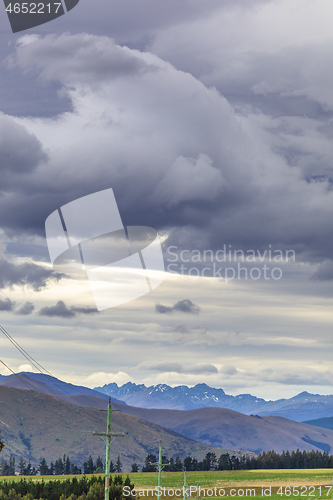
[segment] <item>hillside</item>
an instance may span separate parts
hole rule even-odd
[[[330,452],[333,448],[333,431],[320,428],[275,416],[263,417],[256,415],[248,416],[231,410],[219,408],[204,408],[190,411],[170,410],[142,409],[127,406],[122,406],[122,411],[159,425],[164,426],[192,439],[208,444],[213,444],[219,447],[233,448],[247,450],[257,453],[274,449],[277,453],[286,450],[292,451],[297,449],[311,451],[312,449]]]
[[[145,425],[150,422],[178,433],[183,436],[205,444],[221,448],[249,450],[255,453],[265,450],[273,449],[278,452],[285,450],[291,451],[296,449],[309,450],[316,449],[333,452],[333,430],[327,430],[304,423],[297,422],[277,416],[248,416],[232,410],[220,408],[203,408],[189,411],[139,408],[113,401],[113,407],[118,409],[124,414],[139,418],[145,421]],[[55,379],[51,380],[38,373],[33,380],[30,373],[19,375],[28,383],[32,382],[45,392],[49,391],[60,402],[64,402],[91,410],[106,408],[108,397],[93,390],[59,381]],[[0,390],[11,384],[21,385],[26,393],[33,393],[16,377],[8,377],[5,385],[0,383]],[[61,386],[62,390],[58,391],[55,387]],[[121,446],[117,440],[116,445]]]
[[[327,429],[333,430],[333,417],[327,417],[329,418],[324,418],[312,420],[305,421],[306,424],[321,427]]]
[[[100,398],[107,400],[109,395],[114,402],[141,408],[160,409],[189,410],[211,407],[230,409],[248,415],[255,414],[261,416],[279,416],[300,422],[322,418],[327,418],[333,416],[333,395],[319,395],[303,392],[292,398],[269,401],[247,394],[242,394],[235,396],[228,395],[221,389],[212,388],[205,384],[199,384],[190,388],[186,386],[171,387],[164,384],[147,387],[142,384],[138,385],[130,382],[119,387],[114,383],[92,389],[67,383],[50,376],[39,373],[19,373],[19,377],[12,375],[0,378],[0,384],[24,389],[28,387],[21,381],[22,377],[35,390],[56,396],[66,401],[87,406],[88,399],[93,406],[100,407]],[[78,398],[83,395],[91,398]]]
[[[94,390],[83,386],[77,386],[60,380],[52,376],[39,373],[22,372],[16,375],[12,375],[5,377],[0,375],[0,386],[7,386],[25,390],[30,388],[30,389],[47,394],[56,396],[61,398],[64,397],[70,402],[71,396],[84,395],[102,398],[108,401],[109,397]],[[126,404],[124,401],[112,398],[112,400],[119,403]]]
[[[53,461],[65,453],[77,464],[82,464],[91,453],[95,460],[99,454],[103,458],[105,454],[105,444],[101,437],[93,436],[93,432],[105,432],[106,424],[106,413],[95,408],[83,408],[60,400],[54,397],[38,392],[13,388],[0,385],[0,428],[5,447],[1,455],[7,459],[12,452],[16,457],[22,456],[26,460],[31,460],[32,464],[37,465],[41,457],[45,457],[48,462]],[[112,460],[116,460],[119,453],[125,470],[130,470],[130,465],[135,460],[142,465],[147,454],[157,452],[158,442],[161,438],[168,457],[179,455],[182,459],[189,455],[195,456],[202,459],[208,451],[212,451],[219,455],[223,451],[194,441],[154,424],[143,421],[136,417],[119,412],[115,412],[112,416],[112,431],[125,434],[125,438],[118,438],[113,441],[111,454]]]

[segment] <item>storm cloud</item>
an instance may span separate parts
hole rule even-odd
[[[73,110],[54,119],[32,120],[27,118],[16,120],[39,140],[50,156],[46,170],[40,169],[35,185],[38,195],[33,206],[28,208],[25,226],[36,226],[36,211],[39,222],[58,206],[77,197],[108,187],[113,187],[119,207],[127,223],[144,223],[169,232],[169,241],[190,249],[195,241],[200,241],[200,248],[221,248],[225,242],[231,242],[243,248],[262,248],[270,243],[281,248],[294,248],[300,259],[322,260],[331,257],[330,249],[333,239],[330,229],[333,193],[329,188],[327,177],[312,179],[313,169],[295,159],[295,142],[300,127],[311,134],[318,134],[320,124],[300,117],[297,124],[290,119],[272,122],[270,116],[256,113],[254,109],[239,113],[220,91],[207,87],[193,76],[174,67],[151,53],[118,46],[108,37],[64,34],[60,36],[32,37],[28,35],[22,38],[11,62],[23,70],[34,70],[42,79],[56,82],[71,101]],[[322,140],[329,152],[331,148],[326,132],[322,132]],[[42,196],[51,182],[53,186],[51,196]],[[307,138],[298,142],[298,147],[309,145]],[[312,164],[321,151],[313,150]],[[326,160],[325,174],[331,169]],[[93,158],[94,169],[89,166]]]
[[[156,304],[155,308],[156,312],[157,312],[161,314],[167,314],[177,311],[175,312],[180,312],[192,314],[198,314],[200,311],[200,307],[195,304],[190,300],[189,299],[186,299],[179,301],[171,307],[169,306],[165,306],[160,304]]]
[[[15,304],[11,299],[7,298],[8,299],[0,299],[0,311],[13,311],[15,306]]]
[[[36,291],[38,291],[46,287],[47,283],[53,280],[58,281],[64,276],[57,273],[52,270],[30,262],[19,263],[9,262],[5,258],[0,258],[0,288],[11,287],[14,285],[29,286]]]
[[[78,314],[93,314],[97,312],[97,310],[93,308],[83,307],[68,307],[61,299],[53,306],[45,306],[38,312],[39,316],[55,317],[64,318],[74,318]]]
[[[48,25],[20,35],[2,33],[0,97],[0,172],[0,232],[5,252],[0,261],[0,280],[6,317],[12,321],[14,332],[21,332],[54,373],[81,384],[87,374],[87,353],[91,373],[99,373],[99,382],[123,379],[146,383],[193,384],[205,382],[233,393],[248,392],[268,398],[292,396],[316,383],[316,391],[331,392],[332,310],[333,111],[331,58],[333,3],[329,0],[318,3],[301,0],[171,0],[162,3],[155,0],[99,0],[98,12],[94,3],[82,0],[73,12]],[[80,197],[112,187],[124,225],[146,225],[158,230],[164,250],[177,248],[177,274],[170,269],[160,287],[135,301],[97,314],[88,285],[55,274],[49,266],[44,231],[45,219],[61,206]],[[283,264],[276,280],[236,278],[227,282],[203,269],[214,264],[194,259],[205,250],[219,256],[225,245],[243,251],[294,250],[295,260]],[[233,262],[249,268],[271,264],[260,257],[254,263]],[[230,264],[217,260],[217,269]],[[181,265],[195,270],[181,272]],[[176,264],[172,253],[168,262]]]

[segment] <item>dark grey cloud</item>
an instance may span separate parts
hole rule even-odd
[[[209,374],[218,373],[218,369],[213,365],[208,363],[204,364],[200,364],[193,367],[188,370],[188,373],[195,374]]]
[[[52,306],[46,306],[41,309],[38,314],[41,316],[54,317],[71,318],[75,317],[75,312],[68,308],[64,302],[60,300],[61,301],[58,301],[56,305]]]
[[[185,299],[180,301],[179,301],[173,306],[173,310],[176,311],[185,312],[183,313],[198,314],[200,311],[200,307],[195,304],[190,300],[189,299]]]
[[[7,311],[9,312],[14,310],[15,304],[11,299],[7,298],[8,299],[0,299],[0,311]]]
[[[168,314],[173,312],[173,308],[168,306],[165,306],[161,304],[156,304],[155,307],[156,312],[160,313],[161,314]]]
[[[97,310],[93,308],[87,307],[69,307],[61,300],[59,300],[56,305],[52,306],[46,306],[40,310],[38,314],[41,316],[53,317],[70,318],[74,318],[78,314],[93,314],[97,312]]]
[[[78,314],[95,314],[97,313],[97,309],[96,308],[88,307],[74,307],[74,306],[70,308],[70,310]]]
[[[9,187],[14,188],[21,183],[20,176],[30,174],[42,162],[47,160],[47,155],[43,150],[40,141],[32,134],[27,131],[24,126],[16,123],[12,118],[0,113],[0,158],[1,180],[0,190],[3,191]]]
[[[71,35],[70,51],[68,43],[68,34],[58,35],[47,35],[40,46],[38,53],[38,59],[36,59],[36,53],[33,46],[28,45],[9,59],[9,66],[18,66],[24,70],[33,69],[38,71],[44,80],[59,82],[59,77],[62,84],[69,84],[78,77],[82,83],[87,83],[95,87],[105,81],[112,81],[119,78],[123,79],[137,77],[142,73],[156,70],[153,64],[148,64],[139,52],[117,45],[109,38],[102,38],[87,34]],[[53,65],[44,65],[51,51],[53,55]]]
[[[21,315],[29,315],[33,312],[35,308],[32,302],[27,302],[15,310],[16,314]]]
[[[165,306],[161,304],[156,304],[155,307],[156,312],[160,313],[161,314],[168,314],[174,312],[174,311],[192,314],[198,314],[200,311],[200,307],[195,304],[190,300],[189,299],[185,299],[180,301],[179,301],[171,307],[169,306]]]
[[[164,362],[162,363],[153,364],[147,363],[143,363],[140,365],[140,369],[144,370],[148,369],[149,370],[161,372],[181,372],[183,368],[181,364],[177,363],[168,362]]]
[[[244,249],[265,249],[271,242],[276,248],[296,250],[298,260],[320,261],[332,258],[333,235],[330,230],[333,195],[326,182],[309,182],[305,173],[320,161],[327,175],[330,169],[330,130],[321,131],[321,125],[304,118],[303,107],[299,108],[299,120],[286,123],[283,116],[279,123],[264,115],[247,110],[237,113],[232,105],[216,90],[206,87],[190,74],[177,70],[154,55],[117,46],[107,37],[68,35],[26,38],[19,44],[15,60],[22,70],[32,69],[38,73],[37,81],[57,79],[62,91],[72,102],[72,111],[56,119],[40,122],[25,120],[24,124],[41,140],[50,157],[47,166],[32,174],[24,193],[18,197],[14,188],[0,203],[0,224],[4,227],[44,234],[44,219],[59,206],[76,198],[107,187],[113,188],[125,224],[145,224],[169,233],[169,242],[182,248],[221,249],[225,243]],[[249,95],[260,95],[264,86],[255,87],[251,78]],[[325,142],[325,159],[322,159],[322,143],[316,139],[319,133]],[[301,152],[297,161],[291,160],[297,144]],[[94,168],[90,168],[88,158],[93,158]],[[61,144],[61,154],[54,143]],[[218,58],[211,60],[214,68]],[[54,134],[57,140],[48,139]]]
[[[23,286],[28,285],[36,291],[40,290],[47,286],[47,283],[53,280],[58,281],[64,276],[51,270],[30,262],[20,264],[16,264],[0,258],[0,288],[11,287],[14,285],[19,285]]]

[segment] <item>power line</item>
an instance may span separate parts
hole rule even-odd
[[[18,377],[19,380],[24,384],[31,390],[35,390],[29,383],[18,374],[13,371],[4,361],[0,359],[0,361],[14,376]]]
[[[72,396],[69,392],[65,390],[62,386],[58,384],[53,380],[55,377],[31,356],[26,352],[10,334],[6,331],[2,325],[0,325],[0,330],[4,335],[14,346],[39,372],[47,378],[57,387],[63,392],[67,395]],[[23,381],[23,379],[19,377],[15,372],[8,367],[8,368],[14,375],[18,376],[20,380]],[[36,390],[35,388],[31,390]]]

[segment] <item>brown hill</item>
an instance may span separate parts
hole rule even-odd
[[[330,452],[333,448],[333,430],[325,429],[293,421],[282,417],[272,416],[264,417],[244,415],[235,411],[221,408],[203,408],[189,411],[173,410],[142,409],[123,405],[117,405],[126,413],[173,430],[189,438],[218,447],[248,450],[257,453],[274,449],[277,453],[286,450],[292,451],[297,449],[311,451],[311,449]]]
[[[105,432],[106,424],[106,413],[96,408],[85,408],[65,402],[53,396],[29,390],[23,390],[4,386],[0,386],[0,428],[5,447],[1,455],[8,459],[10,453],[17,457],[21,456],[26,460],[30,460],[35,467],[43,456],[48,462],[53,461],[64,454],[68,455],[74,463],[81,465],[91,454],[95,460],[99,454],[103,458],[105,454],[105,444],[101,437],[93,436],[93,432]],[[182,459],[189,455],[202,459],[208,451],[212,451],[218,455],[226,451],[199,443],[152,423],[145,422],[137,417],[118,412],[112,414],[112,431],[118,433],[124,432],[125,438],[116,438],[112,444],[111,458],[114,462],[119,454],[125,470],[130,470],[131,463],[136,460],[138,464],[142,465],[147,454],[152,453],[156,454],[160,438],[169,457],[174,457],[178,455]]]

